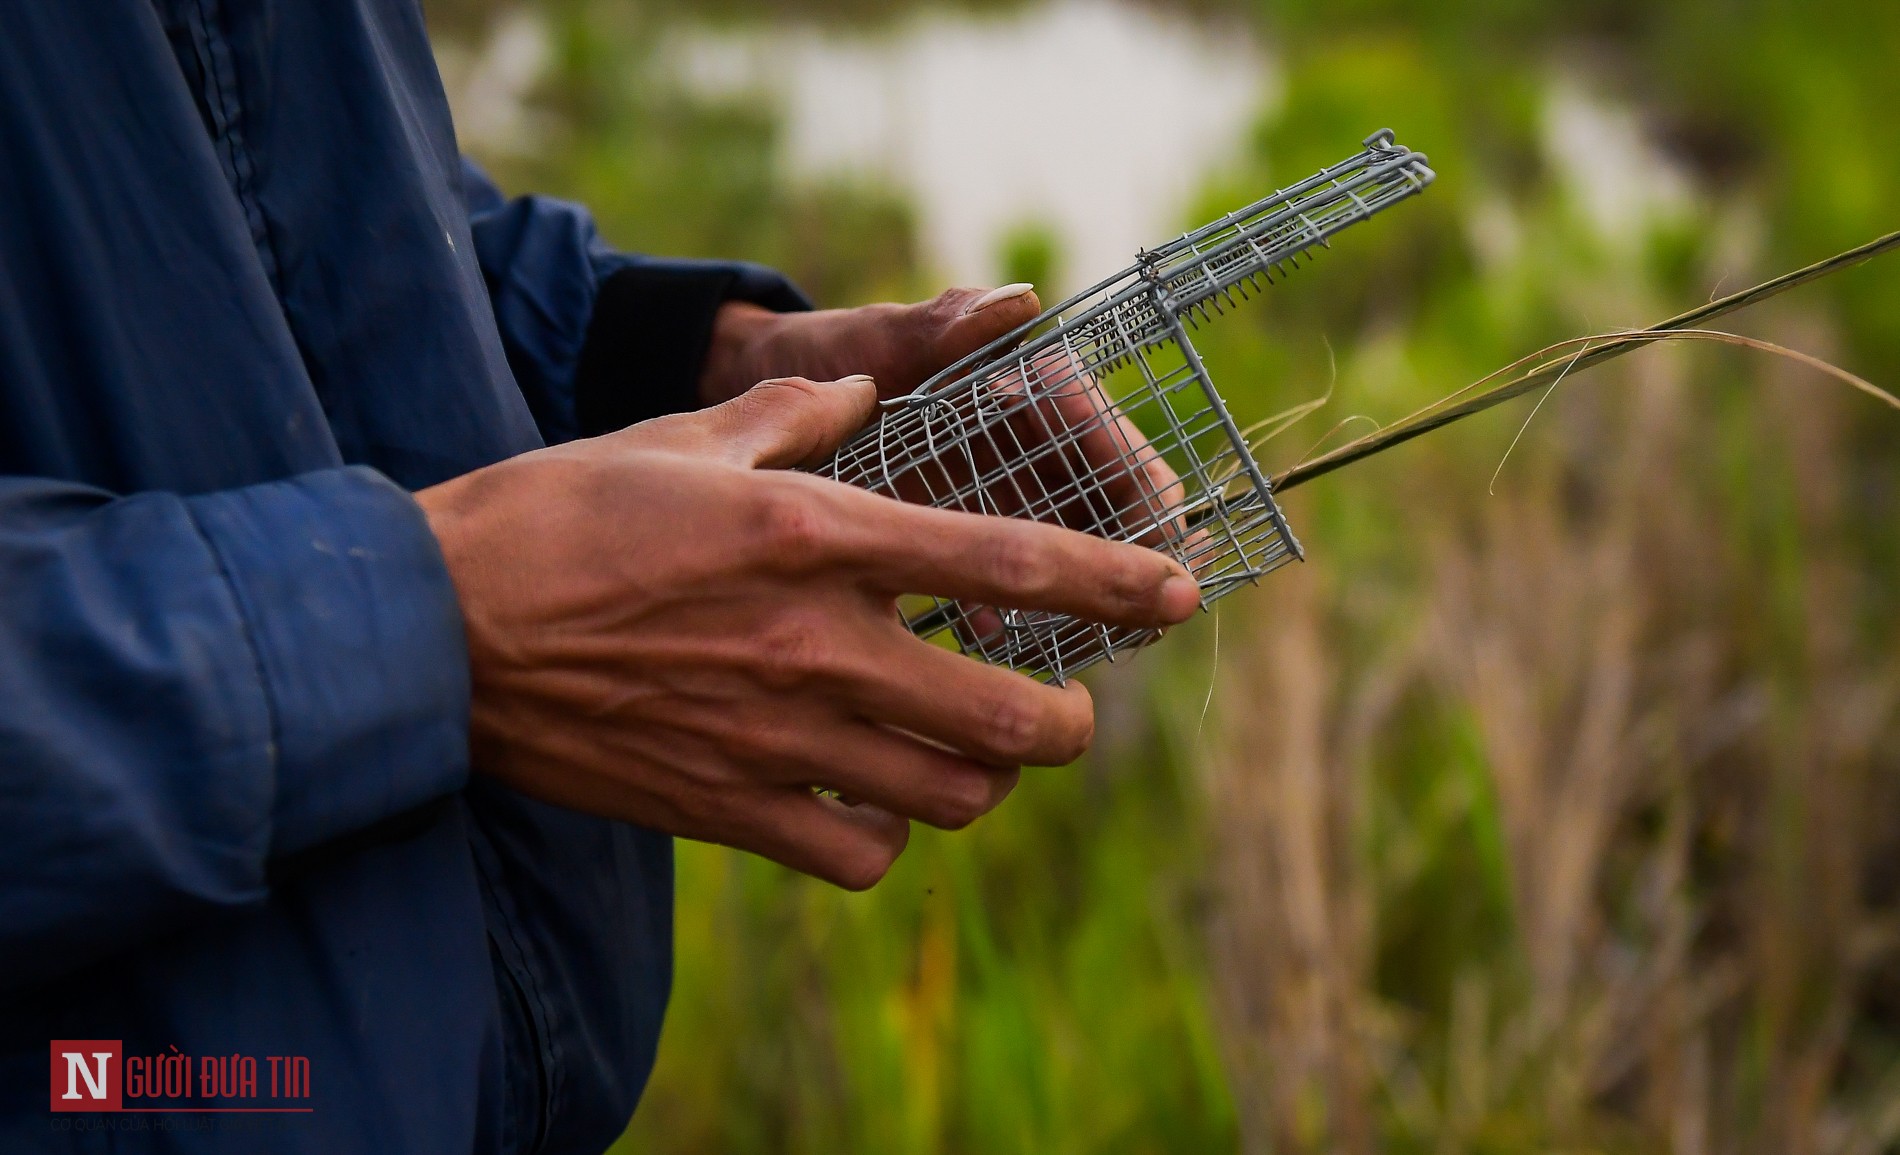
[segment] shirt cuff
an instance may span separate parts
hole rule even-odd
[[[729,300],[747,301],[778,312],[808,311],[812,303],[784,277],[763,267],[742,263],[636,258],[606,273],[601,281],[575,375],[575,413],[581,437],[610,433],[649,418],[700,408],[697,385],[718,308]]]
[[[191,515],[217,557],[244,620],[270,710],[276,769],[271,854],[293,854],[407,811],[464,786],[468,771],[469,672],[459,603],[436,541],[412,496],[368,468],[342,468],[188,499]]]

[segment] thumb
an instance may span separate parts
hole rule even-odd
[[[947,365],[973,352],[1038,316],[1041,306],[1032,286],[1025,282],[986,291],[973,289],[952,289],[918,307],[922,324],[932,331],[930,343],[941,363]]]
[[[832,382],[815,382],[801,377],[763,381],[737,397],[701,413],[711,423],[713,436],[722,454],[740,464],[758,469],[779,469],[817,465],[830,457],[843,442],[868,424],[875,414],[877,397],[875,381],[867,375],[855,375]]]

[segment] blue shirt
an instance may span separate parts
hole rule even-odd
[[[798,309],[796,290],[751,265],[655,261],[606,250],[578,208],[540,198],[507,202],[459,158],[445,100],[414,0],[5,0],[0,6],[0,1151],[598,1152],[622,1129],[649,1071],[670,981],[671,845],[662,835],[538,804],[469,773],[467,663],[456,596],[411,491],[559,439],[689,406],[715,307],[728,298]],[[45,1098],[52,1040],[114,1040],[131,1056],[302,1056],[309,1064],[309,1114],[258,1117],[255,1127],[135,1126],[133,1117],[53,1115]]]

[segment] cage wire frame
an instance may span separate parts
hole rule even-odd
[[[1196,577],[1205,606],[1303,555],[1242,432],[1228,411],[1191,339],[1191,332],[1261,286],[1298,268],[1338,232],[1424,190],[1435,178],[1425,156],[1397,144],[1389,128],[1366,138],[1361,153],[1137,257],[1135,263],[944,369],[910,394],[881,403],[877,421],[848,442],[816,472],[884,495],[940,508],[1048,522],[1168,553]],[[1156,640],[1159,631],[1096,624],[1067,614],[996,607],[932,597],[906,600],[905,624],[920,637],[949,636],[963,653],[1060,685],[1085,668]]]

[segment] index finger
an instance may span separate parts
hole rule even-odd
[[[1149,629],[1186,620],[1201,606],[1198,583],[1180,564],[1159,552],[1029,520],[979,515],[904,503],[838,483],[812,479],[823,486],[834,516],[826,554],[851,568],[874,590],[891,595],[914,593],[1027,610],[1048,610],[1107,624]]]
[[[1058,418],[1073,434],[1082,459],[1079,467],[1103,492],[1114,520],[1137,540],[1152,547],[1184,537],[1179,511],[1186,495],[1185,487],[1160,452],[1106,394],[1090,375],[1078,374],[1075,388],[1054,391],[1051,399]]]
[[[1073,492],[1086,506],[1096,532],[1156,548],[1181,542],[1186,537],[1179,513],[1187,491],[1161,453],[1126,416],[1072,352],[1053,349],[1030,362],[1016,366],[1005,380],[1025,402],[1011,416],[1025,427],[1031,449],[1028,454],[1040,472],[1051,475],[1046,484],[1059,493]]]

